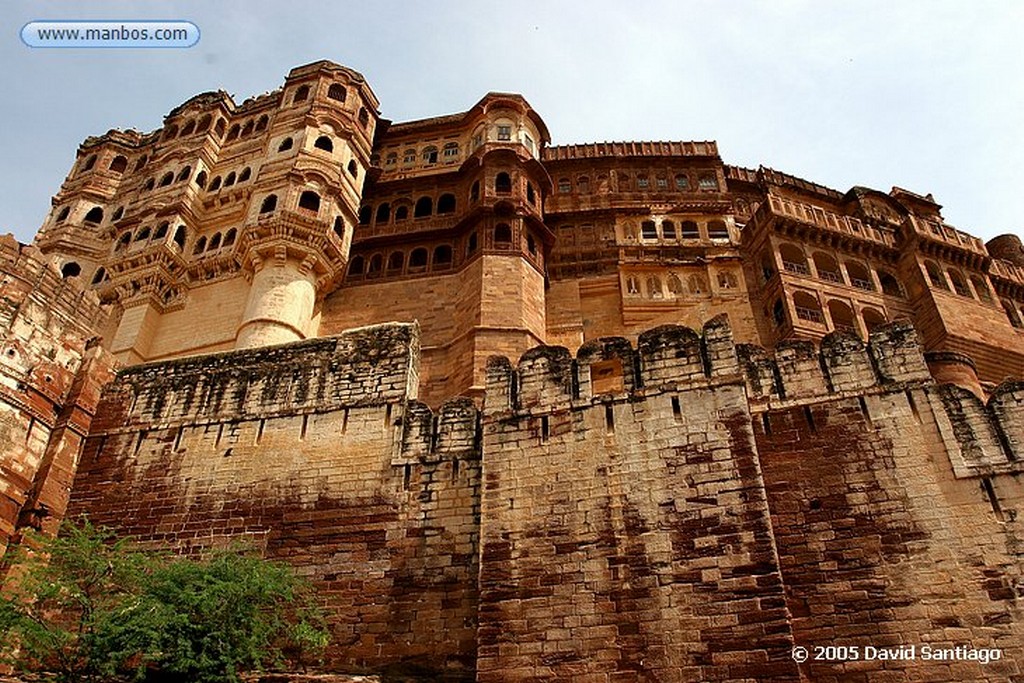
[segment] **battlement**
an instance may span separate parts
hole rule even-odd
[[[621,141],[550,146],[543,150],[543,158],[544,162],[580,159],[591,159],[605,157],[619,158],[628,157],[659,157],[666,156],[689,157],[718,157],[718,150],[716,141]]]
[[[432,463],[456,459],[480,459],[480,414],[473,400],[466,397],[457,397],[443,403],[436,416],[427,405],[418,401],[411,401],[406,407],[401,456],[393,465],[409,463]]]
[[[95,425],[97,430],[118,431],[139,426],[155,427],[173,424],[191,424],[314,413],[403,402],[407,398],[416,396],[418,385],[419,332],[417,324],[393,323],[349,330],[335,337],[325,337],[276,346],[190,357],[135,366],[123,370],[104,394],[104,423]]]

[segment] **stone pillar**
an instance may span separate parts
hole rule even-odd
[[[304,339],[309,335],[316,299],[316,275],[309,260],[300,262],[288,256],[283,248],[275,251],[272,257],[265,259],[253,258],[253,275],[245,312],[237,333],[235,347],[239,349],[287,343]]]

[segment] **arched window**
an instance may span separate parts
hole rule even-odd
[[[894,275],[888,271],[879,269],[877,272],[880,285],[883,293],[890,296],[903,297],[903,289]]]
[[[168,172],[160,179],[160,187],[168,186],[173,182],[174,176],[173,172]]]
[[[258,120],[255,127],[255,132],[261,132],[263,131],[268,127],[269,119],[267,115],[262,115]]]
[[[424,148],[422,152],[422,161],[427,164],[435,164],[438,160],[438,151],[436,147],[431,145]]]
[[[377,207],[375,219],[375,224],[385,224],[389,222],[391,213],[389,203],[386,202],[381,204]]]
[[[984,279],[974,274],[971,278],[971,282],[980,300],[990,303],[992,302],[992,296],[991,291]]]
[[[630,188],[630,177],[627,173],[620,172],[616,174],[618,186],[619,191],[628,191]]]
[[[662,175],[658,175],[656,179],[656,186],[659,191],[663,191],[667,190],[668,186],[668,181],[666,177]]]
[[[327,96],[328,98],[336,101],[343,102],[346,100],[346,89],[341,83],[332,83],[328,89]]]
[[[455,212],[456,208],[456,199],[454,194],[447,193],[441,195],[438,201],[437,208],[437,214],[447,214]]]
[[[148,157],[144,155],[139,158],[135,166],[135,171],[138,171],[145,167],[148,162]]]
[[[218,119],[213,130],[218,137],[223,136],[226,128],[226,123],[224,119]]]
[[[383,258],[381,254],[374,254],[369,261],[369,266],[367,270],[367,275],[371,277],[379,276],[382,270]]]
[[[251,120],[249,120],[242,129],[241,133],[241,137],[248,137],[252,135],[254,128],[254,122]]]
[[[480,193],[480,184],[478,179],[471,185],[470,200],[473,202],[478,201]]]
[[[221,186],[222,180],[220,176],[216,176],[211,182],[208,191],[211,192],[218,190]]]
[[[536,198],[534,188],[531,182],[527,182],[527,192],[526,194],[528,202],[535,205],[536,203]]]
[[[196,132],[203,132],[209,129],[212,121],[212,118],[210,114],[205,114],[200,120],[196,128]]]
[[[869,334],[873,331],[887,322],[885,315],[881,312],[872,308],[865,308],[862,312],[862,316],[865,328]]]
[[[657,276],[651,275],[646,279],[647,293],[649,298],[660,299],[664,297],[662,289],[661,280]]]
[[[783,265],[784,270],[788,272],[804,275],[809,275],[809,269],[807,263],[806,257],[802,249],[792,244],[787,243],[780,245],[779,250]]]
[[[680,227],[682,239],[699,239],[700,235],[699,228],[696,222],[692,221],[683,221]]]
[[[647,190],[649,187],[649,181],[647,175],[643,174],[637,175],[637,185],[638,189],[643,190]]]
[[[95,272],[91,282],[92,285],[97,285],[103,282],[106,277],[106,272],[104,267],[99,267]]]
[[[272,194],[265,197],[261,205],[260,214],[267,214],[275,211],[277,203],[277,196]]]
[[[467,255],[475,253],[478,247],[478,236],[476,232],[470,233],[467,243]]]
[[[712,191],[718,189],[718,184],[716,176],[709,173],[700,175],[698,182],[699,189],[703,191]]]
[[[503,249],[510,248],[512,244],[512,231],[509,225],[503,223],[496,226],[494,232],[494,239],[495,247]]]
[[[689,187],[689,181],[687,176],[683,174],[677,174],[675,177],[675,186],[677,190],[687,190]]]
[[[333,226],[333,231],[339,239],[344,239],[345,225],[343,219],[339,216],[337,216],[334,221]]]
[[[372,219],[373,215],[373,210],[371,205],[365,205],[360,208],[358,216],[359,224],[362,225],[369,225]]]
[[[350,262],[348,270],[348,274],[350,277],[363,275],[365,264],[363,257],[356,255]]]
[[[308,190],[302,192],[298,203],[298,207],[311,212],[318,213],[320,208],[320,196],[315,192]]]
[[[112,221],[116,221],[120,220],[123,216],[124,212],[124,207],[118,207],[114,212],[111,218]]]
[[[229,172],[224,181],[224,188],[229,187],[234,185],[236,181],[236,175],[234,171]]]
[[[211,239],[208,246],[207,251],[213,251],[217,249],[221,246],[221,240],[222,238],[221,233],[217,232]]]
[[[283,140],[280,143],[277,150],[279,153],[290,150],[293,146],[293,141],[291,137],[288,137]]]
[[[126,157],[122,155],[117,155],[112,160],[109,166],[109,170],[116,173],[122,173],[126,170],[128,162]]]
[[[566,177],[558,179],[558,192],[561,194],[566,194],[570,193],[572,189],[570,179]]]
[[[193,249],[193,255],[199,254],[205,251],[207,241],[205,236],[201,236],[196,242]]]
[[[824,322],[822,313],[820,303],[816,297],[806,292],[796,292],[793,297],[794,305],[797,317],[802,320],[820,324]]]
[[[84,218],[84,222],[97,224],[103,222],[104,213],[102,207],[96,206],[88,211]]]
[[[413,250],[410,255],[409,264],[409,271],[422,271],[427,267],[428,253],[426,249],[421,247]]]
[[[241,128],[239,124],[234,124],[231,128],[226,138],[225,142],[230,142],[235,140],[239,137]]]
[[[360,108],[358,115],[358,121],[365,129],[368,125],[369,121],[369,116],[367,110],[364,108]]]
[[[185,246],[187,237],[187,233],[185,227],[182,225],[176,229],[173,241],[178,247],[179,249],[183,250]]]
[[[391,152],[387,154],[385,161],[385,165],[389,167],[397,165],[398,160],[398,156],[397,152]]]
[[[301,85],[295,92],[292,102],[295,103],[303,101],[307,99],[310,92],[310,88],[306,85]]]
[[[969,298],[973,298],[970,290],[962,274],[958,271],[954,269],[948,269],[947,274],[948,272],[949,279],[953,286],[954,291],[959,295]]]
[[[414,214],[415,218],[430,216],[433,211],[433,203],[430,197],[425,196],[418,199],[415,205]]]
[[[358,177],[358,167],[356,162],[354,159],[349,161],[347,168],[350,175],[354,178]]]
[[[151,233],[149,227],[144,227],[135,235],[134,240],[136,242],[141,242],[145,241],[149,239]]]
[[[195,130],[195,125],[194,121],[190,120],[185,125],[182,129],[179,137],[184,137],[192,134]]]
[[[433,268],[440,270],[449,268],[452,263],[452,249],[450,245],[439,245],[434,249],[433,260]]]
[[[537,247],[535,239],[532,235],[527,235],[527,246],[528,252],[532,255],[537,256]]]
[[[154,239],[160,239],[166,237],[169,230],[169,222],[164,222],[159,224],[153,236]]]
[[[154,178],[150,178],[146,183],[144,187],[144,190],[149,191],[153,190],[155,186],[155,180]]]
[[[837,260],[829,254],[822,252],[815,252],[812,257],[817,272],[818,278],[826,281],[844,284],[844,280]]]
[[[195,178],[195,182],[197,186],[201,188],[205,188],[207,181],[207,173],[204,171],[200,171]]]
[[[683,286],[678,276],[673,273],[670,273],[667,278],[667,284],[669,292],[675,296],[680,296],[683,292]]]
[[[930,282],[934,286],[944,290],[949,290],[949,286],[941,269],[935,262],[930,260],[925,262],[925,267]]]
[[[131,232],[124,232],[119,238],[115,246],[115,252],[119,252],[125,249],[130,243],[132,239],[132,235]]]
[[[409,216],[409,208],[405,205],[401,205],[396,208],[395,213],[395,221],[397,222],[407,220]]]
[[[233,245],[236,240],[237,232],[235,228],[230,228],[227,232],[224,237],[223,246],[227,247]]]
[[[736,289],[738,285],[737,277],[732,273],[724,271],[718,273],[718,283],[719,289]]]
[[[56,222],[61,222],[65,221],[68,217],[70,212],[70,207],[65,206],[61,209],[56,218]]]
[[[638,296],[640,294],[638,281],[636,277],[632,275],[628,275],[626,279],[626,295]]]
[[[186,181],[190,178],[192,170],[190,166],[185,166],[177,176],[177,182],[182,182]]]
[[[332,140],[327,135],[322,135],[315,140],[314,147],[318,149],[329,152],[333,152],[334,146]]]
[[[577,180],[577,189],[578,193],[582,194],[586,194],[590,192],[590,184],[588,176],[580,176]]]
[[[1014,305],[1009,301],[1005,300],[1001,300],[1001,303],[1006,313],[1010,323],[1013,327],[1019,329],[1024,328],[1020,317]]]
[[[845,265],[847,273],[850,279],[850,284],[855,287],[867,291],[875,291],[874,284],[871,279],[870,273],[866,267],[860,263],[846,260]]]
[[[404,264],[404,254],[400,251],[395,251],[390,254],[387,263],[387,271],[391,274],[401,272]]]
[[[669,220],[662,221],[662,235],[664,239],[669,240],[676,240],[676,231],[674,222]]]
[[[697,274],[693,274],[688,278],[687,285],[689,292],[696,295],[705,295],[709,293],[709,289],[707,281],[703,275]]]
[[[786,321],[785,307],[781,299],[777,299],[773,305],[772,316],[776,327],[780,327],[784,325]]]
[[[62,266],[61,273],[63,278],[76,277],[81,274],[81,266],[77,263],[73,261],[69,261]]]
[[[415,163],[416,157],[416,149],[406,149],[403,155],[403,164],[408,165]]]
[[[238,182],[241,183],[247,181],[251,178],[251,170],[248,166],[241,171],[238,178]]]
[[[832,300],[828,303],[829,314],[832,321],[833,329],[839,331],[855,335],[858,334],[853,311],[844,301]]]
[[[728,228],[724,222],[719,220],[713,220],[708,223],[708,237],[713,240],[718,239],[729,239],[729,233]]]
[[[443,156],[446,161],[451,161],[457,158],[459,154],[459,144],[456,142],[447,142],[443,148]]]
[[[496,193],[503,194],[511,193],[512,189],[512,183],[509,173],[502,172],[497,174],[495,181],[495,189]]]
[[[170,140],[176,137],[178,133],[178,129],[177,126],[172,124],[166,129],[162,140]]]
[[[657,239],[658,237],[657,228],[655,222],[649,220],[641,222],[641,237],[644,239]]]

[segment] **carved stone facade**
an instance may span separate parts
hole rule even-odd
[[[772,170],[726,166],[714,142],[647,142],[554,146],[539,114],[518,94],[490,93],[467,112],[400,124],[383,119],[366,80],[346,67],[322,61],[292,70],[281,89],[236,105],[225,92],[201,94],[172,111],[158,132],[113,131],[85,142],[33,247],[4,246],[6,300],[4,374],[0,530],[4,544],[26,525],[55,530],[78,466],[69,508],[148,542],[192,551],[246,538],[272,558],[287,559],[318,584],[332,615],[331,670],[441,680],[594,682],[716,680],[1013,680],[1024,657],[1024,487],[1024,385],[1007,378],[1024,376],[1024,247],[1012,234],[984,243],[944,223],[935,199],[901,189],[837,191]],[[999,647],[1000,661],[792,661],[794,645]]]

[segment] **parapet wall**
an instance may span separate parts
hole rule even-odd
[[[19,528],[27,526],[53,534],[63,514],[80,447],[89,428],[101,386],[112,377],[114,360],[96,345],[96,336],[105,324],[107,313],[96,297],[75,278],[65,279],[36,248],[19,244],[11,235],[0,237],[0,557]]]

